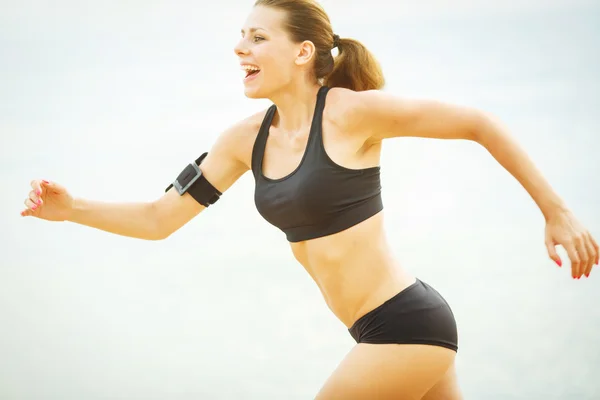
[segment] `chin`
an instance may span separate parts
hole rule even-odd
[[[260,92],[253,88],[244,88],[244,93],[247,98],[252,99],[259,99],[266,98],[260,94]]]
[[[244,93],[247,98],[254,99],[264,99],[270,97],[267,95],[269,95],[268,91],[264,88],[258,85],[246,85],[244,88]]]

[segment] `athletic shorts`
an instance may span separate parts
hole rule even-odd
[[[457,326],[452,310],[444,298],[434,288],[416,278],[416,282],[404,289],[381,305],[359,318],[348,331],[357,343],[385,344],[420,344],[440,346],[456,351],[458,350],[458,339]]]

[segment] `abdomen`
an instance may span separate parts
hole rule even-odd
[[[372,217],[339,233],[307,241],[291,244],[292,250],[296,258],[310,275],[318,286],[329,307],[340,320],[348,326],[357,318],[364,308],[397,291],[410,279],[403,272],[394,258],[388,245],[383,227],[383,211]]]

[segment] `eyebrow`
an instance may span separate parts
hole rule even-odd
[[[253,27],[249,28],[249,33],[252,33],[258,30],[265,30],[264,28],[258,27]],[[241,33],[243,34],[245,33],[244,29],[241,29]]]

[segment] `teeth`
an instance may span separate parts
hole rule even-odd
[[[241,66],[242,70],[249,71],[257,71],[261,70],[257,67],[249,65],[243,65]]]

